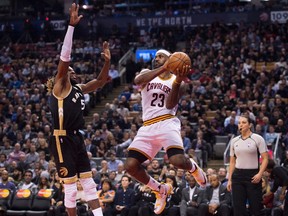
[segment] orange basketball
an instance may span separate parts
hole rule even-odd
[[[168,61],[167,66],[170,71],[176,75],[177,75],[177,70],[178,68],[180,72],[181,70],[182,72],[183,66],[188,65],[191,67],[191,60],[189,56],[186,53],[182,52],[175,52],[169,57]]]

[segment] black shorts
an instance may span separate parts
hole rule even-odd
[[[60,145],[58,146],[60,147],[57,151],[57,144],[55,136],[51,136],[49,146],[50,151],[55,161],[58,174],[61,179],[65,178],[69,178],[77,176],[80,177],[79,174],[84,173],[91,172],[90,162],[87,153],[83,137],[79,132],[75,132],[75,134],[70,134],[66,136],[59,136]]]

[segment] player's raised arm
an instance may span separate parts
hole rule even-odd
[[[55,85],[61,78],[61,83],[69,81],[69,79],[67,75],[68,73],[68,69],[71,57],[71,54],[73,39],[74,28],[79,22],[83,16],[81,14],[79,17],[78,13],[79,9],[79,5],[76,5],[74,2],[69,9],[70,15],[69,25],[64,39],[61,51],[59,64],[58,65],[58,70],[55,79]]]
[[[88,93],[94,91],[98,88],[101,88],[107,83],[108,79],[108,72],[109,72],[111,56],[109,47],[109,43],[106,41],[104,42],[103,43],[103,51],[101,54],[105,61],[104,65],[100,73],[97,78],[92,80],[85,84],[82,84],[81,86],[83,93]]]

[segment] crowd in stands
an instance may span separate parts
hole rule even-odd
[[[189,215],[189,212],[198,211],[203,215],[209,212],[225,212],[227,216],[232,212],[230,194],[225,191],[225,197],[216,197],[218,210],[211,203],[211,191],[220,184],[225,186],[226,167],[215,170],[208,167],[208,161],[214,158],[215,137],[219,135],[232,136],[238,134],[237,126],[239,114],[247,111],[254,124],[254,132],[260,134],[265,138],[269,151],[273,152],[277,143],[277,134],[280,134],[278,150],[280,154],[280,164],[288,168],[288,68],[287,39],[288,25],[258,23],[254,24],[242,24],[227,26],[218,22],[208,27],[197,27],[187,32],[176,32],[171,29],[167,31],[158,27],[143,35],[138,34],[133,38],[147,47],[166,48],[172,52],[177,50],[177,42],[181,40],[187,43],[180,49],[190,55],[193,63],[191,73],[186,81],[187,85],[186,94],[179,100],[178,115],[182,123],[181,133],[186,154],[198,161],[202,161],[210,180],[210,185],[206,190],[195,189],[195,180],[187,173],[170,165],[165,154],[162,160],[153,160],[144,164],[149,172],[160,181],[170,181],[174,188],[163,215]],[[50,156],[48,145],[52,129],[50,112],[48,106],[49,100],[46,94],[45,81],[56,72],[60,45],[58,42],[51,44],[40,43],[23,45],[17,44],[8,44],[0,50],[0,164],[0,187],[15,190],[22,188],[36,190],[43,188],[52,188],[56,191],[53,203],[63,207],[62,187],[55,171],[55,165]],[[127,154],[127,148],[132,141],[142,123],[141,116],[141,94],[131,78],[142,68],[153,67],[153,62],[135,62],[132,58],[128,67],[136,70],[127,72],[128,83],[118,97],[105,105],[105,109],[100,113],[92,113],[91,109],[119,85],[119,76],[111,77],[111,82],[101,90],[86,96],[88,109],[84,115],[93,115],[92,121],[87,123],[83,133],[88,154],[91,159],[91,167],[106,216],[118,214],[125,215],[152,215],[155,196],[149,189],[126,176],[123,163]],[[72,59],[74,69],[79,75],[79,82],[84,82],[97,75],[103,63],[99,55],[103,38],[90,42],[75,40]],[[112,53],[115,48],[119,56],[114,57],[113,63],[117,64],[119,57],[126,52],[129,42],[114,35],[109,39]],[[281,201],[277,200],[270,207],[280,211]],[[199,195],[197,199],[188,195],[190,189]],[[124,192],[131,199],[122,200]],[[86,204],[82,196],[79,205]],[[263,175],[263,182],[271,183]],[[55,207],[51,211],[64,211]],[[273,67],[267,68],[268,63],[273,63]],[[114,75],[116,66],[110,73]],[[100,159],[100,166],[95,160]],[[54,51],[45,52],[49,48]],[[258,67],[259,62],[264,63]]]

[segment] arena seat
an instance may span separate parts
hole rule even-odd
[[[104,157],[92,157],[92,160],[96,163],[97,169],[101,167],[101,161],[105,160],[102,158]]]
[[[215,138],[216,143],[222,143],[220,142],[225,143],[227,144],[229,140],[229,136],[220,136],[216,135]]]
[[[33,203],[31,209],[26,212],[26,216],[46,216],[51,204],[51,200],[53,195],[53,190],[51,189],[42,189],[38,191],[33,200]]]
[[[229,140],[229,136],[215,136],[215,145],[213,147],[214,152],[214,156],[217,158],[223,158],[223,155],[227,146],[227,144]]]
[[[215,117],[217,115],[217,111],[208,110],[206,113],[207,117]]]
[[[130,111],[130,117],[134,117],[132,118],[137,117],[140,115],[140,112],[138,111]]]
[[[208,110],[208,105],[204,104],[206,105],[202,105],[202,107],[206,110],[204,111]]]
[[[288,98],[282,98],[282,101],[286,104],[288,104]]]
[[[31,210],[31,208],[33,200],[33,196],[34,196],[31,190],[27,189],[21,189],[17,190],[13,198],[10,209],[9,208],[6,212],[6,215],[11,216],[21,216],[25,215],[27,210]]]
[[[256,62],[256,68],[255,68],[257,73],[258,71],[260,73],[262,70],[264,66],[265,68],[265,62]]]
[[[10,207],[13,194],[9,189],[0,189],[0,212],[4,212],[3,213],[7,211]]]
[[[133,105],[137,103],[139,101],[135,100],[130,100],[129,103],[131,111],[133,106]]]
[[[131,123],[133,122],[134,118],[134,117],[129,116],[128,118],[127,116],[127,121]]]
[[[206,105],[210,105],[211,104],[211,100],[210,99],[206,99],[204,100],[206,104]]]
[[[161,150],[157,153],[156,158],[164,158],[164,157],[166,153],[164,150]]]
[[[210,122],[216,118],[212,116],[208,116],[207,119],[209,122]]]
[[[197,149],[196,151],[195,149],[195,153],[199,163],[200,167],[203,168],[203,161],[202,154],[202,150]]]
[[[266,68],[267,72],[270,72],[274,70],[275,68],[275,62],[266,62]]]

